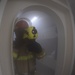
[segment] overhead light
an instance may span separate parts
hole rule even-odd
[[[31,20],[32,23],[38,19],[38,17],[33,17]]]

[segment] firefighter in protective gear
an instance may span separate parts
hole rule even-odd
[[[15,31],[16,38],[13,44],[14,48],[13,55],[14,61],[15,73],[19,75],[26,75],[24,74],[34,75],[36,67],[35,68],[36,64],[36,58],[40,59],[41,58],[46,54],[44,53],[40,44],[36,42],[36,38],[38,37],[38,33],[35,27],[31,26],[29,26],[27,22],[25,20],[21,20],[17,22],[15,28],[14,33]]]

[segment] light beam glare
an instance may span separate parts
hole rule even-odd
[[[31,21],[32,23],[38,19],[37,17],[33,17]]]

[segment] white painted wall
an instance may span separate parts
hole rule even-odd
[[[0,5],[0,24],[1,26],[1,21],[4,10],[7,0],[1,0]]]
[[[4,10],[7,0],[1,0],[0,3],[0,25],[1,27],[1,22]],[[0,75],[2,75],[1,64],[0,65]]]
[[[0,75],[2,75],[1,65],[0,68]]]

